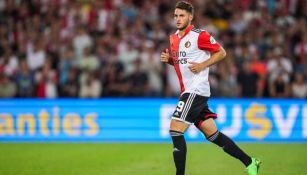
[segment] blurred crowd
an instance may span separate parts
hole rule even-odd
[[[169,34],[176,31],[173,19],[175,0],[26,0],[0,0],[0,97],[26,97],[47,98],[70,97],[92,98],[105,97],[174,97],[179,95],[179,86],[175,72],[171,66],[163,65],[160,61],[160,54],[169,44]],[[307,21],[307,0],[194,0],[195,16],[193,23],[198,28],[205,29],[219,41],[227,51],[227,56],[224,61],[210,68],[210,80],[212,97],[221,97],[307,98],[307,92]]]

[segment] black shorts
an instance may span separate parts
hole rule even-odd
[[[172,119],[182,121],[189,124],[193,124],[197,127],[199,127],[204,120],[211,118],[216,119],[218,115],[212,112],[211,112],[208,106],[208,97],[198,95],[194,93],[186,93],[181,96],[177,106],[173,114],[173,115]]]

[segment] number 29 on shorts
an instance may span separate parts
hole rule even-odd
[[[183,101],[179,101],[176,109],[178,112],[182,112],[183,108],[184,108],[185,102]]]

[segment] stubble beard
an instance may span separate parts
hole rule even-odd
[[[188,27],[189,23],[190,22],[186,22],[183,27],[177,29],[180,31],[183,31],[184,30]]]

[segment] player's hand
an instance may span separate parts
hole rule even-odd
[[[202,63],[190,62],[189,61],[190,66],[189,67],[190,71],[194,73],[195,74],[199,73],[201,71],[205,68],[203,64]]]
[[[162,52],[160,58],[161,62],[168,63],[169,62],[170,54],[168,49],[166,49],[166,50]]]

